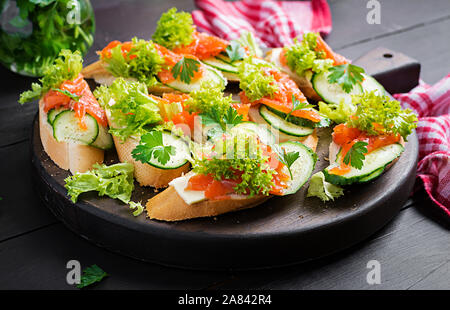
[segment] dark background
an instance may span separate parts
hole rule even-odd
[[[260,271],[232,272],[188,271],[139,262],[101,249],[74,234],[60,224],[37,198],[32,186],[29,147],[29,138],[32,120],[37,110],[36,103],[20,106],[17,102],[18,94],[30,87],[32,79],[15,75],[0,66],[0,198],[0,289],[75,289],[66,283],[66,263],[72,259],[79,260],[84,268],[95,263],[111,275],[92,289],[209,289],[226,288],[303,289],[450,289],[450,247],[448,226],[440,216],[434,212],[435,208],[423,192],[419,192],[406,203],[397,217],[367,241],[333,256],[297,266]],[[449,73],[450,45],[450,2],[446,0],[401,0],[381,1],[381,25],[370,25],[366,23],[367,0],[329,0],[333,21],[333,30],[326,40],[334,49],[352,60],[377,47],[386,47],[406,54],[418,60],[422,65],[421,78],[428,83],[434,83]],[[152,34],[161,13],[174,6],[181,10],[193,10],[193,1],[155,0],[93,0],[97,26],[95,42],[85,59],[86,65],[96,60],[95,51],[101,49],[111,40],[127,40],[135,36],[148,39]],[[381,263],[381,284],[371,286],[366,283],[367,261],[376,259]]]

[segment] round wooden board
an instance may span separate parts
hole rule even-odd
[[[379,178],[367,184],[352,186],[345,190],[345,196],[333,202],[323,203],[318,198],[305,198],[308,183],[297,194],[284,197],[275,197],[254,208],[210,218],[197,219],[171,223],[149,220],[144,213],[137,217],[133,216],[127,206],[115,200],[92,193],[82,194],[77,204],[71,202],[64,187],[64,180],[70,173],[57,167],[43,150],[39,135],[37,117],[34,123],[31,143],[34,175],[37,192],[55,216],[76,233],[100,246],[131,257],[155,263],[192,269],[257,269],[292,264],[324,256],[343,249],[364,240],[387,223],[396,214],[407,199],[414,183],[418,149],[417,135],[411,135],[405,151],[397,163]],[[328,146],[330,142],[330,130],[320,133],[318,151],[319,159],[315,171],[322,170],[327,164]],[[144,188],[136,185],[132,200],[144,202],[157,193],[151,188]],[[106,155],[105,163],[110,164],[118,161],[113,150]]]

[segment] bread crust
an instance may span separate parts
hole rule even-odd
[[[270,197],[260,195],[249,198],[234,198],[226,200],[206,200],[190,205],[186,204],[182,198],[178,194],[173,186],[169,186],[167,189],[148,200],[146,205],[147,213],[149,218],[164,221],[177,221],[202,217],[209,217],[253,207],[262,203]]]
[[[304,77],[300,77],[287,66],[281,64],[277,56],[281,52],[282,48],[274,48],[276,49],[269,50],[266,55],[265,60],[269,61],[277,66],[284,72],[289,75],[290,78],[295,82],[302,92],[306,97],[313,100],[318,101],[323,100],[316,92],[313,87],[311,82]]]
[[[104,159],[104,151],[91,146],[78,144],[73,142],[57,142],[53,136],[53,129],[47,121],[47,114],[44,110],[44,103],[42,99],[39,102],[39,125],[41,142],[45,151],[55,164],[62,169],[68,170],[72,173],[89,171],[95,163],[101,164]]]
[[[83,68],[82,75],[86,78],[93,79],[99,84],[108,86],[112,84],[115,79],[115,77],[108,72],[105,68],[104,63],[100,60],[99,60]],[[161,85],[149,86],[149,90],[152,94],[161,95],[164,93],[180,93],[180,92],[172,88],[165,86]]]

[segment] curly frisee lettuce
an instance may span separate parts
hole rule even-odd
[[[307,70],[311,70],[316,73],[319,73],[325,71],[332,66],[334,61],[331,59],[327,59],[325,52],[316,50],[317,46],[317,39],[319,35],[318,33],[304,33],[302,42],[298,42],[297,38],[294,40],[294,44],[285,48],[285,55],[288,67],[298,75],[300,76],[304,76]]]
[[[134,37],[129,45],[131,46],[128,51],[124,47],[124,43],[119,44],[110,49],[109,53],[101,53],[101,60],[107,64],[106,69],[113,75],[117,77],[132,78],[144,83],[148,86],[152,86],[158,83],[156,76],[162,69],[165,61],[156,48],[152,41],[147,41]]]
[[[77,202],[79,195],[86,192],[97,191],[99,196],[108,196],[114,199],[118,199],[126,204],[130,204],[130,208],[135,210],[132,215],[138,216],[143,210],[141,204],[130,201],[132,192],[134,188],[134,180],[133,176],[134,170],[134,166],[129,163],[120,163],[108,166],[95,164],[92,170],[82,173],[77,173],[65,179],[65,187],[68,191],[68,194],[73,202]]]
[[[275,82],[275,78],[271,75],[264,72],[265,69],[270,69],[274,67],[272,65],[264,61],[254,57],[248,57],[242,61],[239,67],[240,88],[244,91],[250,102],[255,101],[260,99],[266,96],[272,96],[277,90],[277,86]]]
[[[149,96],[147,87],[144,83],[126,81],[122,78],[117,78],[110,87],[100,86],[93,92],[102,107],[108,111],[110,123],[110,133],[124,141],[129,137],[134,135],[138,136],[147,132],[157,125],[162,123],[162,118],[159,112],[159,105],[156,100]]]
[[[226,135],[223,139],[217,140],[213,148],[215,153],[205,157],[192,159],[193,171],[198,174],[209,175],[216,180],[239,180],[233,190],[238,194],[243,194],[251,196],[258,195],[268,195],[274,184],[273,177],[275,170],[271,168],[269,164],[270,158],[263,153],[262,147],[258,144],[256,136],[254,136],[235,134],[237,135]]]
[[[163,46],[169,49],[173,49],[180,46],[188,45],[192,42],[193,38],[192,34],[194,33],[195,29],[192,18],[191,14],[186,12],[177,12],[177,8],[172,8],[166,12],[162,14],[157,24],[157,27],[152,37],[154,42]]]
[[[55,60],[54,64],[48,67],[44,71],[44,76],[40,79],[40,83],[32,83],[32,89],[24,92],[20,96],[19,102],[22,104],[39,99],[50,90],[54,88],[58,88],[65,81],[74,79],[78,76],[82,69],[83,60],[80,51],[71,52],[70,50],[62,50],[59,54],[58,58]]]
[[[377,95],[375,91],[367,92],[361,95],[352,95],[352,103],[357,107],[354,115],[350,117],[346,124],[351,127],[356,128],[369,134],[370,135],[393,134],[399,134],[406,140],[407,136],[411,133],[413,129],[417,127],[417,116],[409,109],[403,109],[398,101],[394,100],[391,100],[389,96],[383,96]]]

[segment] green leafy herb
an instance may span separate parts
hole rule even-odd
[[[245,93],[248,99],[252,102],[259,100],[266,96],[272,96],[278,89],[273,76],[264,72],[264,68],[272,69],[276,69],[272,65],[264,61],[254,57],[250,56],[250,57],[245,58],[239,66],[240,87]]]
[[[158,160],[161,164],[165,164],[169,161],[171,156],[175,155],[175,147],[168,145],[164,145],[163,140],[163,136],[161,131],[151,131],[141,137],[140,144],[136,146],[132,153],[133,158],[142,162],[143,163],[149,163],[153,157]]]
[[[81,276],[80,282],[77,286],[77,288],[83,288],[97,282],[99,282],[108,275],[107,273],[103,271],[100,267],[94,264],[88,267],[83,270],[83,274]]]
[[[296,37],[294,40],[294,44],[285,48],[286,52],[285,55],[288,67],[299,76],[305,76],[306,71],[310,70],[316,73],[319,73],[325,71],[333,65],[333,60],[326,58],[326,54],[322,51],[316,51],[317,43],[318,33],[310,33],[312,32],[303,34],[303,40],[299,43]]]
[[[328,70],[330,73],[328,77],[328,83],[335,83],[339,84],[346,93],[348,93],[353,89],[354,85],[362,82],[364,78],[362,73],[364,73],[364,69],[360,67],[350,64],[342,64],[344,65],[334,66],[329,68]]]
[[[159,111],[159,105],[157,101],[148,95],[148,88],[144,83],[126,81],[122,78],[117,78],[110,87],[104,86],[97,87],[94,93],[100,104],[104,108],[110,113],[109,119],[111,124],[110,129],[110,133],[124,141],[131,136],[138,136],[144,134],[163,121]]]
[[[292,101],[293,107],[291,111],[286,115],[285,119],[287,120],[288,118],[294,111],[308,108],[312,108],[313,106],[309,104],[307,103],[309,102],[301,102],[298,100],[296,98],[293,94],[292,97]]]
[[[233,189],[239,194],[245,194],[251,196],[260,194],[264,195],[268,195],[273,185],[272,177],[274,172],[270,167],[268,163],[268,157],[263,155],[262,149],[257,143],[257,137],[239,133],[235,135],[224,135],[224,138],[216,140],[213,149],[218,154],[209,156],[194,156],[193,163],[193,171],[200,174],[211,175],[217,180],[230,179],[236,179],[240,178],[241,182]]]
[[[409,109],[402,109],[400,103],[395,100],[391,100],[389,96],[378,95],[376,91],[366,92],[361,95],[352,95],[352,103],[357,106],[354,116],[350,117],[347,123],[350,127],[357,128],[371,135],[390,134],[400,134],[406,142],[407,137],[417,125],[417,116]]]
[[[343,195],[344,193],[343,189],[340,187],[330,183],[326,181],[323,172],[317,172],[311,177],[309,186],[308,188],[307,197],[317,197],[324,201],[334,200],[334,199],[339,197]]]
[[[164,60],[156,49],[154,43],[151,41],[147,41],[135,38],[132,39],[132,47],[128,53],[124,56],[122,52],[121,45],[118,45],[111,49],[111,57],[102,57],[101,59],[107,64],[106,69],[113,75],[117,77],[130,78],[134,78],[141,82],[145,83],[148,87],[158,83],[156,76],[161,70],[164,63]]]
[[[228,56],[232,62],[244,59],[245,55],[246,55],[245,50],[241,45],[240,43],[234,40],[232,40],[225,50]]]
[[[202,123],[205,125],[210,125],[219,124],[223,131],[230,128],[235,126],[243,121],[243,115],[238,114],[237,110],[230,106],[229,107],[225,114],[221,114],[219,110],[215,106],[206,114],[199,114],[202,118]]]
[[[0,39],[1,40],[0,59],[7,64],[14,64],[16,72],[22,72],[36,76],[42,76],[48,66],[52,64],[60,51],[64,49],[78,50],[84,54],[92,43],[95,26],[92,8],[83,5],[78,12],[82,23],[68,23],[67,18],[74,8],[71,0],[18,0],[13,3],[9,1],[0,1],[0,9],[2,13],[2,29]],[[5,15],[4,5],[18,7],[17,15],[11,19]],[[9,12],[14,14],[14,10]]]
[[[98,196],[108,196],[114,199],[118,199],[127,204],[129,203],[132,192],[134,188],[134,177],[133,179],[134,165],[127,163],[121,163],[108,166],[95,164],[92,170],[82,173],[76,173],[72,176],[67,177],[65,180],[65,186],[72,201],[75,203],[81,193],[93,191],[98,191]]]
[[[183,58],[178,62],[174,66],[171,71],[173,76],[176,79],[179,75],[181,81],[187,84],[190,84],[191,80],[194,76],[194,72],[198,72],[200,64],[200,62],[195,59],[189,58],[187,58],[183,56]]]
[[[351,115],[355,113],[357,107],[352,104],[347,104],[343,98],[337,105],[328,104],[319,100],[319,104],[318,102],[319,108],[319,112],[324,115],[325,115],[338,124],[340,123],[344,123],[348,120]]]
[[[58,88],[53,88],[52,90],[59,92],[67,96],[73,100],[74,101],[78,102],[78,101],[81,97],[82,96],[78,96],[74,94],[67,90],[63,90]]]
[[[32,83],[32,90],[26,91],[21,94],[19,101],[21,104],[39,99],[52,88],[58,88],[64,81],[75,79],[81,71],[82,67],[82,61],[81,53],[78,51],[72,53],[70,50],[62,50],[53,65],[47,67],[44,71],[44,76],[40,79],[40,83]]]
[[[350,163],[351,166],[356,168],[357,169],[361,169],[363,165],[363,160],[365,159],[365,155],[368,151],[366,147],[368,143],[363,141],[359,141],[355,143],[354,143],[350,149],[346,154],[344,157],[343,162],[347,165]]]
[[[291,179],[293,179],[293,177],[291,169],[292,164],[299,158],[299,152],[286,152],[285,148],[281,147],[280,146],[276,144],[272,146],[273,150],[277,153],[279,161],[283,163],[287,168],[290,174]]]
[[[152,37],[155,43],[162,45],[169,49],[173,49],[180,46],[187,45],[191,43],[193,39],[192,35],[195,29],[192,18],[191,14],[186,12],[177,12],[177,8],[172,8],[166,12],[162,14],[158,22],[155,32]]]
[[[144,210],[144,208],[140,202],[135,203],[137,202],[130,201],[129,204],[130,209],[134,210],[132,214],[135,216],[139,216]]]

